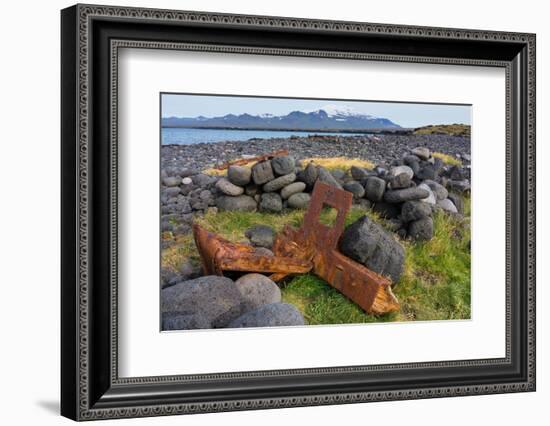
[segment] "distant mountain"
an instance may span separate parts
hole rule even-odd
[[[209,128],[242,129],[296,130],[338,131],[343,130],[350,131],[354,130],[359,131],[373,129],[401,129],[399,125],[386,118],[376,117],[356,112],[350,108],[343,108],[332,105],[327,105],[321,109],[308,112],[294,111],[282,116],[277,116],[269,114],[253,115],[247,113],[238,115],[230,114],[218,117],[168,117],[162,118],[162,127]]]

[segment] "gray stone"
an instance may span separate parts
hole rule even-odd
[[[314,185],[318,177],[318,171],[317,166],[313,163],[310,162],[306,167],[303,172],[300,176],[301,180],[309,187],[312,188]]]
[[[218,190],[224,194],[232,196],[236,196],[240,195],[244,193],[244,188],[240,186],[238,186],[232,183],[227,179],[225,178],[221,178],[223,179],[218,180],[215,185]]]
[[[251,175],[252,173],[251,168],[236,165],[232,165],[228,167],[227,178],[228,180],[235,185],[241,186],[245,186],[249,184],[251,180]]]
[[[404,161],[405,165],[409,166],[415,175],[417,174],[420,169],[420,165],[418,156],[413,155],[409,155],[404,158]]]
[[[445,211],[452,213],[458,213],[458,209],[455,205],[450,199],[446,198],[446,199],[437,201],[437,205],[443,209]]]
[[[205,187],[214,183],[217,179],[212,176],[210,176],[203,173],[201,173],[191,177],[192,180],[194,184],[200,187]]]
[[[273,180],[275,178],[270,161],[262,161],[264,162],[259,162],[255,164],[252,168],[252,178],[255,184],[262,185],[269,181]]]
[[[264,305],[254,310],[248,312],[235,320],[228,325],[228,328],[259,327],[302,326],[300,325],[305,325],[305,321],[301,313],[293,305],[285,303],[274,303],[272,304]]]
[[[177,312],[167,312],[162,314],[162,331],[184,330],[205,329],[209,329],[213,328],[209,320],[203,315],[199,313],[191,314],[181,314]]]
[[[169,198],[176,197],[179,193],[180,195],[180,188],[176,186],[172,187],[164,188],[162,191],[162,195],[167,197]]]
[[[252,197],[245,195],[241,195],[236,197],[230,196],[223,196],[217,197],[216,201],[216,205],[220,210],[233,211],[247,211],[251,212],[256,211],[257,207],[257,203]]]
[[[389,183],[389,188],[394,189],[400,189],[407,188],[411,186],[411,179],[407,173],[402,173],[398,175],[391,177]],[[402,166],[405,167],[407,166]]]
[[[414,221],[409,224],[408,232],[408,236],[417,241],[426,241],[432,239],[434,230],[433,219],[429,216],[424,218]]]
[[[412,154],[416,155],[418,157],[423,160],[427,160],[430,158],[431,154],[429,149],[425,147],[417,147],[412,150]]]
[[[390,177],[395,177],[400,175],[404,173],[405,174],[410,178],[408,179],[412,179],[414,175],[412,168],[406,165],[399,165],[401,166],[393,167],[391,168],[389,173]]]
[[[193,182],[191,178],[189,177],[184,177],[181,181],[181,185],[191,185]]]
[[[179,174],[182,178],[184,178],[192,176],[200,173],[200,171],[199,170],[186,168],[187,169],[182,169]]]
[[[242,308],[244,313],[255,309],[263,305],[281,302],[281,292],[276,283],[264,275],[256,273],[250,273],[240,277],[235,283],[242,296]]]
[[[339,169],[335,169],[330,171],[331,175],[340,183],[341,182],[345,179],[346,174],[343,170]]]
[[[343,185],[343,189],[347,191],[352,193],[355,199],[359,199],[365,196],[365,190],[364,188],[359,182],[355,181],[351,181]]]
[[[436,179],[437,175],[438,175],[435,166],[430,164],[427,164],[422,166],[416,174],[416,177],[421,180],[432,180]]]
[[[200,313],[211,323],[213,328],[223,327],[240,315],[242,311],[241,308],[242,297],[236,285],[231,279],[221,276],[205,276],[193,280],[185,281],[161,290],[161,312],[165,313],[172,312],[176,312],[182,315],[190,315]]]
[[[449,176],[451,180],[454,180],[458,181],[463,180],[466,178],[464,170],[461,166],[453,165],[449,171]]]
[[[318,167],[318,180],[332,186],[342,189],[341,185],[336,179],[328,170],[323,167]]]
[[[419,201],[407,201],[402,205],[401,212],[401,218],[403,222],[409,222],[421,219],[429,216],[432,214],[432,210],[429,204]]]
[[[464,212],[464,200],[460,195],[453,193],[449,193],[448,197],[453,203],[457,209],[458,213],[463,214]]]
[[[363,264],[373,271],[390,277],[395,284],[398,281],[403,271],[405,255],[404,249],[398,241],[388,232],[369,218],[368,216],[364,216],[346,228],[340,240],[340,251],[347,256],[358,262]]]
[[[389,203],[400,203],[408,201],[417,200],[425,198],[429,196],[430,192],[423,188],[419,187],[408,188],[404,189],[392,190],[386,191],[384,195],[384,200]]]
[[[436,198],[430,187],[426,184],[422,183],[416,187],[424,190],[428,192],[428,196],[420,200],[428,204],[435,205],[436,201]]]
[[[470,184],[468,180],[463,180],[459,181],[455,180],[449,180],[447,184],[447,187],[452,191],[462,193],[466,192],[470,190]]]
[[[295,166],[295,159],[290,156],[283,156],[279,157],[276,157],[271,160],[271,164],[272,168],[276,175],[280,176],[289,174],[294,172]]]
[[[266,225],[255,225],[245,230],[245,235],[250,241],[253,246],[260,247],[270,248],[273,246],[275,235],[275,231],[270,227]]]
[[[366,178],[370,175],[370,173],[367,169],[360,167],[356,166],[352,166],[350,172],[353,179],[357,181],[361,181]]]
[[[427,185],[431,189],[434,194],[436,198],[436,200],[443,200],[447,198],[448,196],[448,192],[446,188],[442,185],[435,181],[431,180],[426,180],[422,182]]]
[[[165,186],[170,187],[174,187],[180,185],[181,181],[181,178],[177,176],[167,176],[162,179],[162,182]]]
[[[378,177],[368,177],[365,183],[366,198],[373,202],[377,202],[382,200],[383,198],[386,186],[386,181]]]
[[[259,205],[259,210],[265,212],[273,212],[277,213],[282,211],[283,206],[281,196],[277,193],[269,192],[261,194],[261,199]]]
[[[293,173],[281,176],[264,184],[262,188],[264,192],[272,192],[277,191],[286,186],[290,184],[296,180],[296,175]]]
[[[296,209],[306,209],[308,208],[311,197],[309,194],[305,193],[298,193],[291,195],[288,199],[288,207]]]
[[[306,184],[303,182],[295,182],[286,186],[282,189],[280,194],[283,199],[285,199],[289,198],[292,194],[303,192],[306,188]]]

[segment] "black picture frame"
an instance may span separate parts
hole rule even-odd
[[[61,414],[75,420],[83,420],[239,410],[530,391],[535,391],[535,34],[533,34],[254,16],[87,5],[76,5],[61,11],[62,88],[61,149],[62,170],[61,395]],[[126,46],[166,49],[190,48],[233,52],[377,60],[503,67],[506,71],[507,134],[506,173],[506,235],[507,337],[505,358],[370,366],[329,366],[319,369],[286,370],[182,376],[119,378],[117,371],[117,223],[116,209],[117,197],[116,128],[117,48]]]

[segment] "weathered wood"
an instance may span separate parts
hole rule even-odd
[[[215,169],[220,170],[224,170],[228,168],[233,165],[243,165],[247,164],[251,162],[259,162],[274,158],[276,157],[285,156],[289,154],[288,150],[282,149],[266,154],[249,158],[245,158],[226,162],[220,165],[214,167]]]

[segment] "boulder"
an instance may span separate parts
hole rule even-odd
[[[256,185],[262,185],[275,178],[270,161],[257,162],[253,167],[251,171],[253,180]]]
[[[245,230],[245,235],[250,241],[253,246],[260,247],[270,248],[273,246],[275,235],[275,231],[270,227],[266,225],[255,225]]]
[[[406,165],[399,165],[401,166],[392,167],[389,172],[389,176],[392,177],[396,177],[404,173],[405,174],[409,177],[409,180],[413,178],[414,174],[412,168]]]
[[[418,220],[432,215],[432,210],[429,204],[419,201],[407,201],[402,205],[401,212],[401,218],[403,222],[409,222]]]
[[[384,201],[391,203],[401,203],[403,202],[417,200],[425,198],[430,195],[430,191],[427,190],[419,186],[417,187],[408,188],[404,189],[390,190],[386,191],[384,195]]]
[[[186,315],[201,314],[204,318],[210,322],[213,328],[223,327],[240,315],[242,311],[241,308],[242,297],[236,285],[231,279],[221,276],[205,276],[196,279],[182,282],[161,290],[161,313],[177,313],[181,315]]]
[[[251,212],[256,211],[257,207],[256,201],[252,197],[245,195],[235,196],[223,196],[217,197],[216,201],[216,205],[220,210],[233,211],[247,211]]]
[[[283,206],[282,204],[282,200],[279,193],[268,192],[261,194],[261,198],[259,204],[259,210],[265,212],[273,212],[277,213],[282,211]]]
[[[272,192],[277,191],[286,186],[292,183],[296,180],[296,175],[293,173],[281,176],[264,184],[262,188],[264,192]]]
[[[177,312],[168,312],[162,314],[162,331],[182,330],[205,329],[209,329],[213,328],[211,323],[205,316],[200,313],[190,314],[181,314]]]
[[[382,200],[383,198],[386,186],[386,181],[378,177],[373,176],[366,179],[365,186],[366,198],[373,202],[377,202]]]
[[[421,159],[423,160],[427,160],[430,158],[431,154],[429,149],[425,147],[419,147],[415,148],[411,151],[413,155],[415,155]]]
[[[309,187],[312,188],[314,185],[318,177],[318,171],[317,166],[313,163],[310,162],[303,171],[300,176],[301,180]]]
[[[367,210],[371,209],[373,205],[371,201],[367,199],[363,198],[361,199],[355,199],[354,201],[355,205],[356,205],[366,210]]]
[[[254,310],[248,312],[231,322],[227,328],[261,327],[299,326],[305,325],[305,321],[302,315],[297,308],[290,304],[284,303],[275,303],[261,306]]]
[[[431,164],[426,164],[422,166],[421,166],[419,170],[416,174],[416,177],[420,180],[432,180],[436,179],[437,176],[437,172],[435,166]]]
[[[345,179],[346,175],[345,171],[344,171],[340,169],[335,169],[330,171],[331,175],[340,183],[341,182]]]
[[[408,236],[414,240],[419,241],[425,241],[429,240],[433,238],[434,227],[433,220],[430,216],[414,221],[409,224],[408,232]]]
[[[365,190],[364,188],[359,182],[355,181],[351,181],[349,182],[348,182],[343,185],[343,189],[347,191],[352,193],[355,199],[362,199],[365,194]]]
[[[185,168],[185,169],[180,170],[179,174],[182,178],[186,178],[200,173],[200,171],[196,169]]]
[[[428,196],[422,199],[421,201],[422,201],[429,204],[435,205],[436,201],[436,198],[430,187],[426,184],[422,183],[416,187],[424,190],[428,192]]]
[[[306,184],[303,182],[295,182],[286,186],[282,189],[280,194],[283,199],[285,199],[289,198],[292,194],[303,192],[306,188]]]
[[[203,173],[199,173],[199,174],[192,176],[191,178],[194,184],[199,187],[204,187],[208,186],[212,184],[216,181],[216,178],[212,176],[207,175]]]
[[[256,273],[250,273],[240,277],[235,283],[242,296],[242,308],[244,313],[255,309],[263,305],[281,302],[281,292],[276,283],[264,275]]]
[[[305,193],[298,193],[291,195],[288,199],[288,207],[296,209],[306,209],[308,208],[311,197],[309,194]]]
[[[229,181],[235,185],[242,186],[246,186],[251,182],[251,178],[252,172],[251,168],[235,165],[230,165],[227,172],[227,177]]]
[[[353,179],[357,181],[361,181],[369,176],[370,174],[368,170],[364,168],[356,166],[352,166],[350,172]]]
[[[395,284],[398,281],[403,271],[405,255],[404,249],[398,241],[388,232],[369,218],[368,216],[364,216],[346,228],[340,240],[339,246],[342,253],[356,261],[366,266],[373,271],[390,277]]]
[[[389,181],[389,188],[394,189],[400,189],[407,188],[411,186],[411,179],[407,173],[402,173],[396,176],[392,176]],[[405,167],[407,166],[402,166]]]
[[[179,193],[180,195],[180,189],[178,186],[174,186],[174,187],[163,188],[161,194],[169,199],[169,198],[176,197]]]
[[[458,209],[457,208],[453,202],[447,198],[446,199],[437,201],[437,205],[443,209],[445,211],[452,213],[458,213]]]
[[[164,177],[162,180],[163,185],[167,186],[168,187],[175,187],[181,184],[181,177],[177,176],[166,176],[168,177]]]
[[[413,155],[407,155],[404,159],[404,164],[410,167],[413,172],[415,176],[418,172],[420,168],[419,158],[417,156]]]
[[[338,181],[336,179],[326,168],[322,167],[318,167],[318,180],[332,186],[342,189],[342,187]]]
[[[290,156],[283,156],[279,157],[276,157],[271,160],[271,164],[272,168],[276,175],[280,176],[289,174],[294,172],[295,168],[295,159]]]
[[[244,188],[240,186],[238,186],[232,183],[227,179],[225,178],[221,178],[223,179],[218,180],[215,185],[218,190],[224,194],[232,196],[236,196],[240,195],[244,193]]]
[[[437,201],[438,200],[443,200],[447,198],[448,196],[448,192],[446,188],[442,185],[435,181],[431,180],[425,180],[423,183],[427,185],[431,190],[435,196]]]

